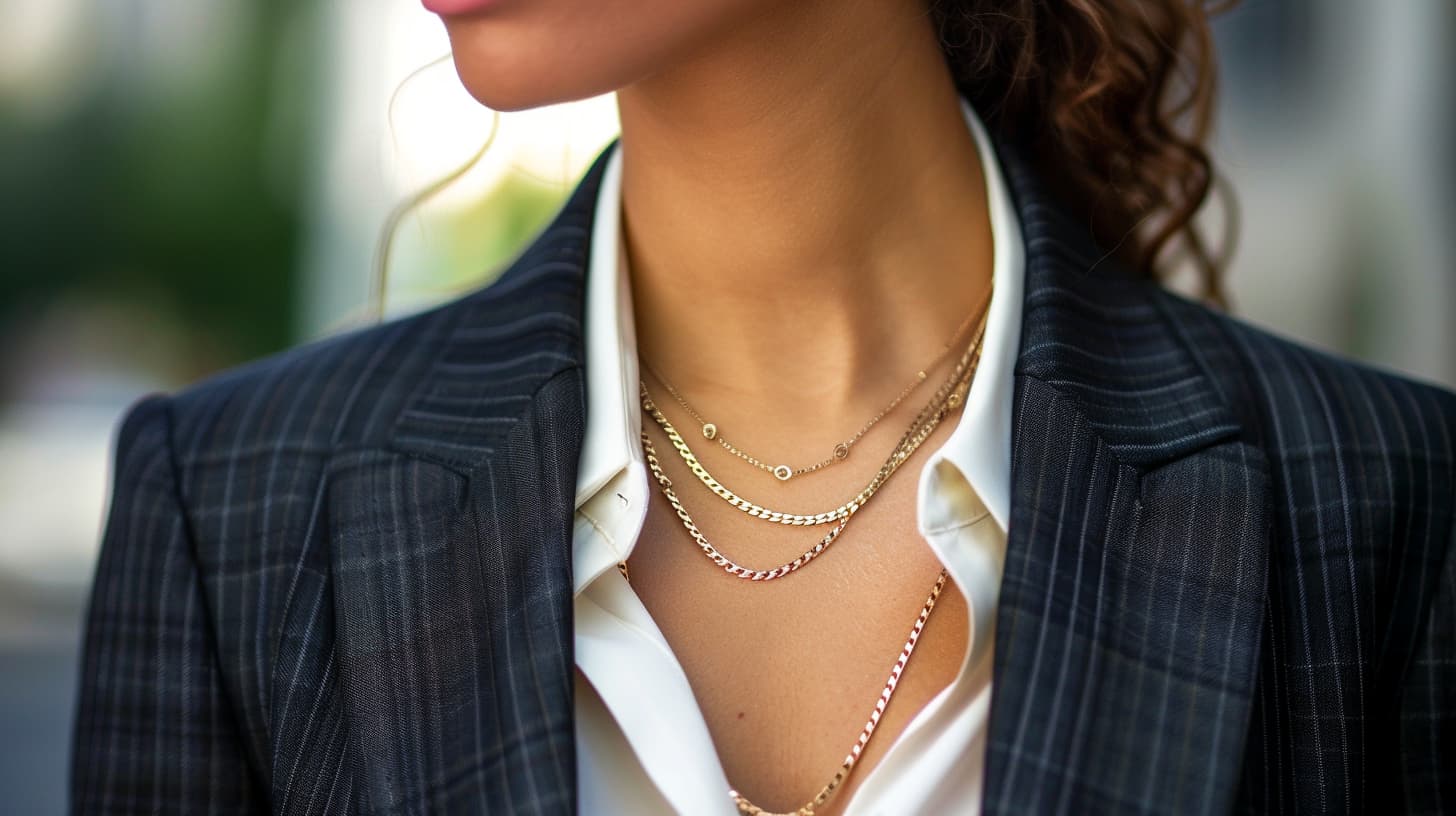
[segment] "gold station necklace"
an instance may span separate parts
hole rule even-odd
[[[928,378],[927,371],[933,370],[952,349],[956,342],[971,324],[979,310],[969,313],[928,366],[917,371],[914,379],[902,389],[894,399],[866,422],[851,436],[835,445],[830,456],[810,465],[795,467],[785,464],[771,465],[731,442],[723,435],[717,424],[706,419],[665,376],[644,359],[643,365],[683,409],[691,417],[699,424],[703,437],[716,443],[728,452],[758,469],[769,473],[783,483],[795,476],[810,474],[847,460],[855,444],[870,430],[897,407]]]
[[[856,496],[836,508],[819,513],[801,514],[773,510],[740,496],[717,480],[696,456],[684,438],[651,398],[646,384],[643,380],[639,385],[643,409],[662,430],[684,463],[703,485],[724,501],[752,517],[784,525],[799,526],[813,526],[837,522],[862,506],[913,452],[913,447],[902,456],[895,456],[902,451],[899,445],[891,458]],[[918,433],[926,417],[944,408],[949,411],[959,406],[969,386],[969,379],[978,361],[987,319],[983,316],[973,341],[962,356],[952,374],[917,416],[911,428],[901,440],[901,445]],[[913,444],[923,442],[928,432]]]

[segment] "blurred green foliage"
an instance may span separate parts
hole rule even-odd
[[[276,80],[289,4],[278,0],[257,0],[246,13],[253,19],[236,31],[199,33],[227,37],[228,64],[199,81],[175,82],[157,90],[126,70],[126,47],[88,97],[65,116],[38,126],[12,114],[0,99],[0,291],[0,328],[69,295],[139,304],[188,334],[206,335],[210,359],[194,361],[200,367],[219,365],[279,349],[293,340],[299,268],[301,165],[308,143],[305,111],[310,97],[307,77],[288,93],[279,94]]]
[[[428,240],[422,250],[423,257],[413,260],[412,269],[392,269],[391,278],[404,279],[403,286],[395,287],[400,301],[426,303],[460,295],[493,279],[555,215],[571,188],[550,184],[522,173],[508,173],[487,192],[463,205],[428,209],[420,215],[428,231]]]

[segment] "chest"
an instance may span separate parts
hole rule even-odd
[[[917,530],[913,467],[911,475],[890,481],[853,519],[829,550],[793,574],[763,583],[733,577],[706,558],[661,493],[654,491],[647,518],[629,562],[632,585],[684,668],[730,783],[758,806],[789,811],[809,801],[834,775],[866,725],[941,570],[941,561]],[[836,813],[923,705],[955,679],[966,651],[969,633],[966,602],[952,580],[946,582],[872,739],[844,786],[817,813]],[[708,494],[685,472],[671,476],[700,531],[729,557],[748,567],[768,568],[790,560],[815,544],[830,528],[774,525],[751,517]],[[830,507],[837,493],[826,490],[820,495],[800,494],[798,502],[781,502],[786,510]]]

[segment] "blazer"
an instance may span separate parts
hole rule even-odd
[[[575,807],[571,546],[574,485],[584,417],[583,291],[592,212],[605,157],[604,150],[550,223],[493,284],[426,312],[300,347],[133,406],[119,430],[114,490],[88,614],[75,733],[71,804],[77,813],[571,813]],[[1011,518],[996,632],[984,799],[986,813],[1456,812],[1456,395],[1281,340],[1127,275],[1052,198],[1015,146],[1002,141],[998,148],[1022,225],[1027,259],[1023,329],[1015,378]]]

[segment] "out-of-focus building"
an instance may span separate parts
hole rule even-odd
[[[1345,0],[1247,0],[1219,25],[1224,94],[1215,158],[1238,196],[1241,237],[1230,275],[1235,311],[1261,324],[1333,350],[1439,382],[1456,383],[1456,145],[1456,5],[1420,0],[1368,4]]]

